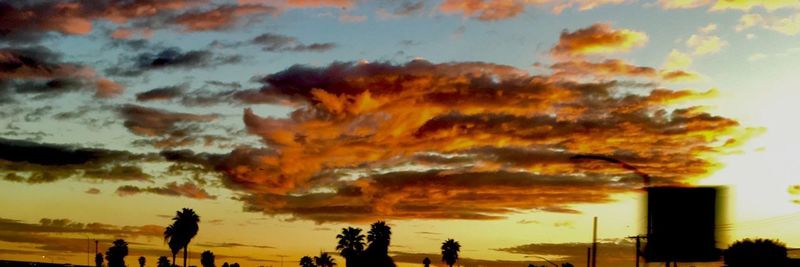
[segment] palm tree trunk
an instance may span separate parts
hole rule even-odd
[[[184,259],[183,263],[184,267],[187,267],[187,263],[188,249],[188,245],[189,244],[185,245],[184,250]]]
[[[176,262],[175,264],[176,258],[176,254],[178,253],[173,253],[173,257],[172,266],[176,266]]]

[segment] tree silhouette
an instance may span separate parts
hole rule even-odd
[[[724,264],[729,267],[774,266],[785,266],[788,260],[786,245],[780,242],[767,239],[757,239],[755,240],[746,239],[735,242],[724,252]]]
[[[372,224],[369,231],[368,230],[367,240],[369,244],[366,250],[365,264],[371,267],[396,267],[392,259],[388,254],[388,249],[390,245],[391,235],[391,228],[383,221],[379,221]]]
[[[224,262],[222,266],[223,267],[229,267],[229,264],[226,262]]]
[[[199,230],[199,226],[198,224],[200,220],[199,216],[191,209],[187,208],[183,208],[181,211],[177,211],[175,217],[172,218],[173,222],[172,224],[166,228],[164,234],[165,240],[169,240],[168,242],[173,253],[173,262],[174,264],[175,247],[183,248],[184,252],[184,267],[187,267],[188,250],[188,246],[191,241],[196,235]]]
[[[343,228],[341,233],[336,236],[338,240],[338,244],[336,248],[339,252],[341,256],[345,258],[347,267],[351,267],[358,266],[357,262],[362,253],[364,249],[365,244],[364,242],[365,236],[361,233],[362,229],[350,227],[346,227],[348,228]]]
[[[332,267],[336,265],[336,264],[333,258],[326,252],[322,252],[317,258],[315,255],[314,259],[316,266],[321,267]]]
[[[172,225],[167,226],[164,232],[164,237],[166,242],[167,242],[172,254],[172,266],[175,266],[177,252],[178,253],[182,247],[182,241],[174,222]]]
[[[170,267],[171,264],[170,263],[169,259],[165,256],[160,256],[158,259],[157,267]]]
[[[107,250],[106,255],[106,260],[108,263],[108,267],[125,267],[124,257],[128,256],[128,245],[123,239],[119,239],[114,241],[112,246]]]
[[[302,267],[316,267],[316,266],[312,258],[308,256],[304,256],[300,259],[299,264]]]
[[[529,264],[528,267],[537,267],[533,264]]]
[[[201,265],[204,267],[215,267],[215,261],[214,263],[215,258],[214,254],[210,251],[206,250],[201,255]]]
[[[103,254],[101,253],[97,253],[95,257],[95,261],[96,267],[102,267],[104,259],[103,258]]]
[[[461,245],[456,241],[452,239],[448,239],[442,243],[441,249],[442,255],[442,261],[446,262],[450,267],[451,267],[457,262],[458,258],[458,254],[460,250]]]
[[[423,260],[422,264],[423,262],[424,267],[429,267],[431,263],[431,260],[427,257]]]
[[[574,265],[570,263],[565,263],[561,264],[561,267],[574,267]]]
[[[379,221],[372,224],[370,229],[368,233],[367,239],[370,243],[368,248],[378,251],[382,253],[388,253],[388,248],[390,244],[391,234],[391,228],[383,221]]]
[[[239,267],[241,266],[237,263],[234,263],[229,266],[231,267]]]
[[[146,260],[144,256],[140,256],[138,259],[138,264],[139,262],[140,267],[144,267],[146,262]]]

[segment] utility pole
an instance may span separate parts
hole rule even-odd
[[[647,237],[642,235],[639,235],[635,236],[631,236],[626,238],[635,239],[636,241],[635,247],[636,251],[636,265],[634,266],[639,267],[640,265],[640,258],[642,253],[640,247],[641,247],[641,243],[640,240],[642,239],[646,239]]]
[[[587,252],[586,265],[587,267],[591,267],[591,258],[592,252],[591,247],[587,247]]]
[[[597,218],[595,215],[594,219],[593,228],[593,235],[592,252],[591,263],[591,267],[596,267],[597,249]]]

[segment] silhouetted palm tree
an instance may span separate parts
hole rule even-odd
[[[184,267],[187,267],[188,250],[188,246],[191,241],[196,235],[199,230],[199,226],[198,224],[200,220],[199,216],[191,209],[187,208],[183,208],[181,211],[177,211],[175,217],[172,218],[173,224],[166,228],[164,234],[165,240],[169,239],[170,248],[174,251],[174,246],[182,247],[184,251]]]
[[[171,264],[170,263],[169,259],[165,256],[160,256],[158,259],[157,267],[170,267]]]
[[[195,237],[199,230],[199,225],[200,219],[198,215],[191,209],[184,208],[181,212],[177,212],[176,216],[172,219],[182,225],[181,229],[183,233],[184,238],[182,239],[184,246],[184,267],[187,267],[188,250],[188,246],[192,239]]]
[[[336,264],[333,258],[326,252],[322,252],[319,257],[314,257],[315,264],[319,267],[332,267],[336,265]]]
[[[96,267],[102,267],[103,265],[103,254],[101,253],[97,253],[95,257],[95,261]]]
[[[431,260],[427,257],[423,260],[422,264],[423,262],[424,267],[429,267],[431,263]]]
[[[773,266],[783,266],[788,262],[787,254],[787,250],[784,244],[780,242],[766,239],[758,239],[754,240],[746,239],[733,243],[724,253],[724,262],[726,266],[731,267]]]
[[[206,250],[208,251],[204,251],[201,255],[201,265],[204,267],[215,267],[215,263],[214,262],[215,258],[214,254],[210,251]]]
[[[442,243],[441,249],[442,253],[442,261],[446,262],[450,267],[451,267],[457,262],[458,258],[458,254],[460,250],[461,245],[456,241],[452,239],[448,239]]]
[[[336,248],[340,255],[346,259],[346,266],[349,267],[357,266],[356,262],[364,249],[364,240],[365,236],[361,232],[362,230],[358,228],[349,227],[347,228],[343,228],[341,233],[336,236],[338,239],[338,244]]]
[[[146,262],[146,260],[144,256],[140,256],[138,259],[138,264],[139,262],[140,267],[144,267]]]
[[[383,221],[379,221],[372,224],[370,229],[368,233],[367,239],[370,243],[368,248],[379,251],[381,253],[388,253],[388,248],[390,244],[391,234],[391,228]]]
[[[316,267],[312,258],[308,256],[304,256],[300,259],[299,264],[302,267]]]
[[[391,257],[388,254],[391,238],[391,228],[383,221],[379,221],[372,224],[368,232],[367,239],[369,244],[364,254],[363,260],[365,265],[372,267],[396,267]]]
[[[167,226],[164,232],[164,237],[166,242],[167,242],[172,254],[172,266],[175,266],[176,258],[177,254],[183,246],[182,236],[179,234],[178,229],[175,223],[171,225]]]
[[[125,267],[124,257],[128,256],[128,249],[127,244],[123,239],[119,239],[114,241],[112,246],[107,250],[106,255],[106,259],[108,263],[108,267]]]

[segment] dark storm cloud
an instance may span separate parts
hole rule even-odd
[[[137,60],[136,66],[143,69],[154,68],[152,69],[173,67],[180,68],[188,68],[206,66],[209,64],[212,57],[212,53],[208,51],[200,50],[189,51],[184,53],[177,48],[170,48],[160,52],[157,54],[140,54]]]
[[[240,89],[242,88],[242,84],[238,82],[227,82],[212,80],[204,82],[208,85],[213,86],[220,87],[230,89]]]
[[[80,64],[61,62],[61,55],[41,46],[14,48],[10,47],[0,48],[0,86],[5,96],[12,93],[23,94],[33,94],[39,98],[51,97],[62,93],[94,88],[96,97],[104,98],[116,96],[124,90],[122,86],[110,80],[97,76],[93,69]]]
[[[151,156],[133,154],[129,152],[90,148],[81,148],[73,146],[49,144],[43,144],[18,140],[0,139],[0,166],[2,170],[1,174],[5,180],[18,182],[37,183],[52,182],[73,177],[115,181],[130,180],[149,180],[150,176],[142,171],[139,166],[130,164],[153,159]]]
[[[578,178],[567,175],[558,175],[548,176],[525,173],[496,172],[452,173],[436,170],[423,172],[393,172],[360,179],[351,186],[356,188],[340,187],[336,193],[309,193],[298,196],[271,194],[264,194],[257,196],[244,196],[239,199],[246,204],[246,210],[263,212],[269,214],[290,214],[297,218],[304,218],[319,222],[352,221],[368,221],[376,217],[389,216],[398,219],[475,219],[482,220],[501,219],[517,210],[546,209],[550,207],[566,211],[565,202],[578,203],[603,203],[611,201],[607,194],[627,191],[636,187],[637,182],[629,184],[614,181],[611,177],[586,177]],[[276,186],[261,184],[242,184],[234,180],[227,182],[242,186],[249,186],[248,190],[258,190],[263,186]]]
[[[61,93],[77,91],[88,85],[84,81],[75,79],[55,79],[47,81],[29,81],[18,83],[16,85],[16,92],[20,94],[39,94],[44,97],[54,97]]]
[[[120,196],[128,196],[143,193],[150,193],[159,195],[179,197],[186,197],[194,199],[216,199],[217,197],[209,194],[205,189],[199,187],[195,184],[190,182],[186,182],[182,184],[179,184],[175,182],[171,182],[161,187],[139,187],[130,185],[126,185],[118,187],[115,193]]]
[[[157,147],[169,147],[184,146],[192,144],[202,137],[198,132],[202,132],[203,124],[216,120],[220,116],[213,114],[199,115],[195,114],[172,112],[163,110],[128,104],[120,107],[117,110],[118,114],[124,119],[123,125],[132,133],[140,136],[149,137],[153,145]]]
[[[121,159],[134,158],[136,157],[126,152],[97,149],[76,148],[68,146],[44,144],[16,140],[0,139],[0,159],[12,162],[24,162],[32,164],[48,166],[79,165],[110,159]]]
[[[335,48],[335,44],[331,43],[315,43],[307,45],[299,42],[296,38],[279,34],[265,33],[254,38],[251,42],[262,47],[262,50],[271,52],[284,51],[289,51],[302,52],[306,51],[315,52],[323,52]]]
[[[77,222],[67,219],[56,219],[44,218],[40,220],[38,224],[28,223],[4,218],[0,218],[0,232],[9,232],[35,234],[51,234],[80,233],[115,236],[139,236],[162,237],[163,231],[163,226],[152,225],[134,226],[118,226],[94,222],[95,223],[83,223]]]
[[[121,48],[127,51],[138,51],[146,49],[155,47],[159,47],[161,45],[152,44],[150,40],[144,39],[111,39],[109,45],[110,47],[117,48]]]
[[[238,63],[242,60],[241,56],[235,55],[215,55],[211,51],[205,50],[195,50],[184,52],[176,47],[172,47],[163,50],[157,53],[151,53],[147,52],[139,54],[131,59],[120,59],[124,62],[129,60],[128,64],[122,63],[116,66],[110,67],[105,70],[107,74],[119,76],[137,76],[149,71],[158,70],[181,69],[190,69],[203,68],[228,64],[233,64]]]
[[[264,33],[246,42],[227,43],[219,41],[214,41],[209,45],[213,47],[230,48],[240,47],[246,45],[255,45],[261,47],[262,51],[273,52],[325,52],[336,48],[336,44],[328,42],[320,43],[313,43],[307,44],[300,42],[297,38],[285,35],[273,33]]]

